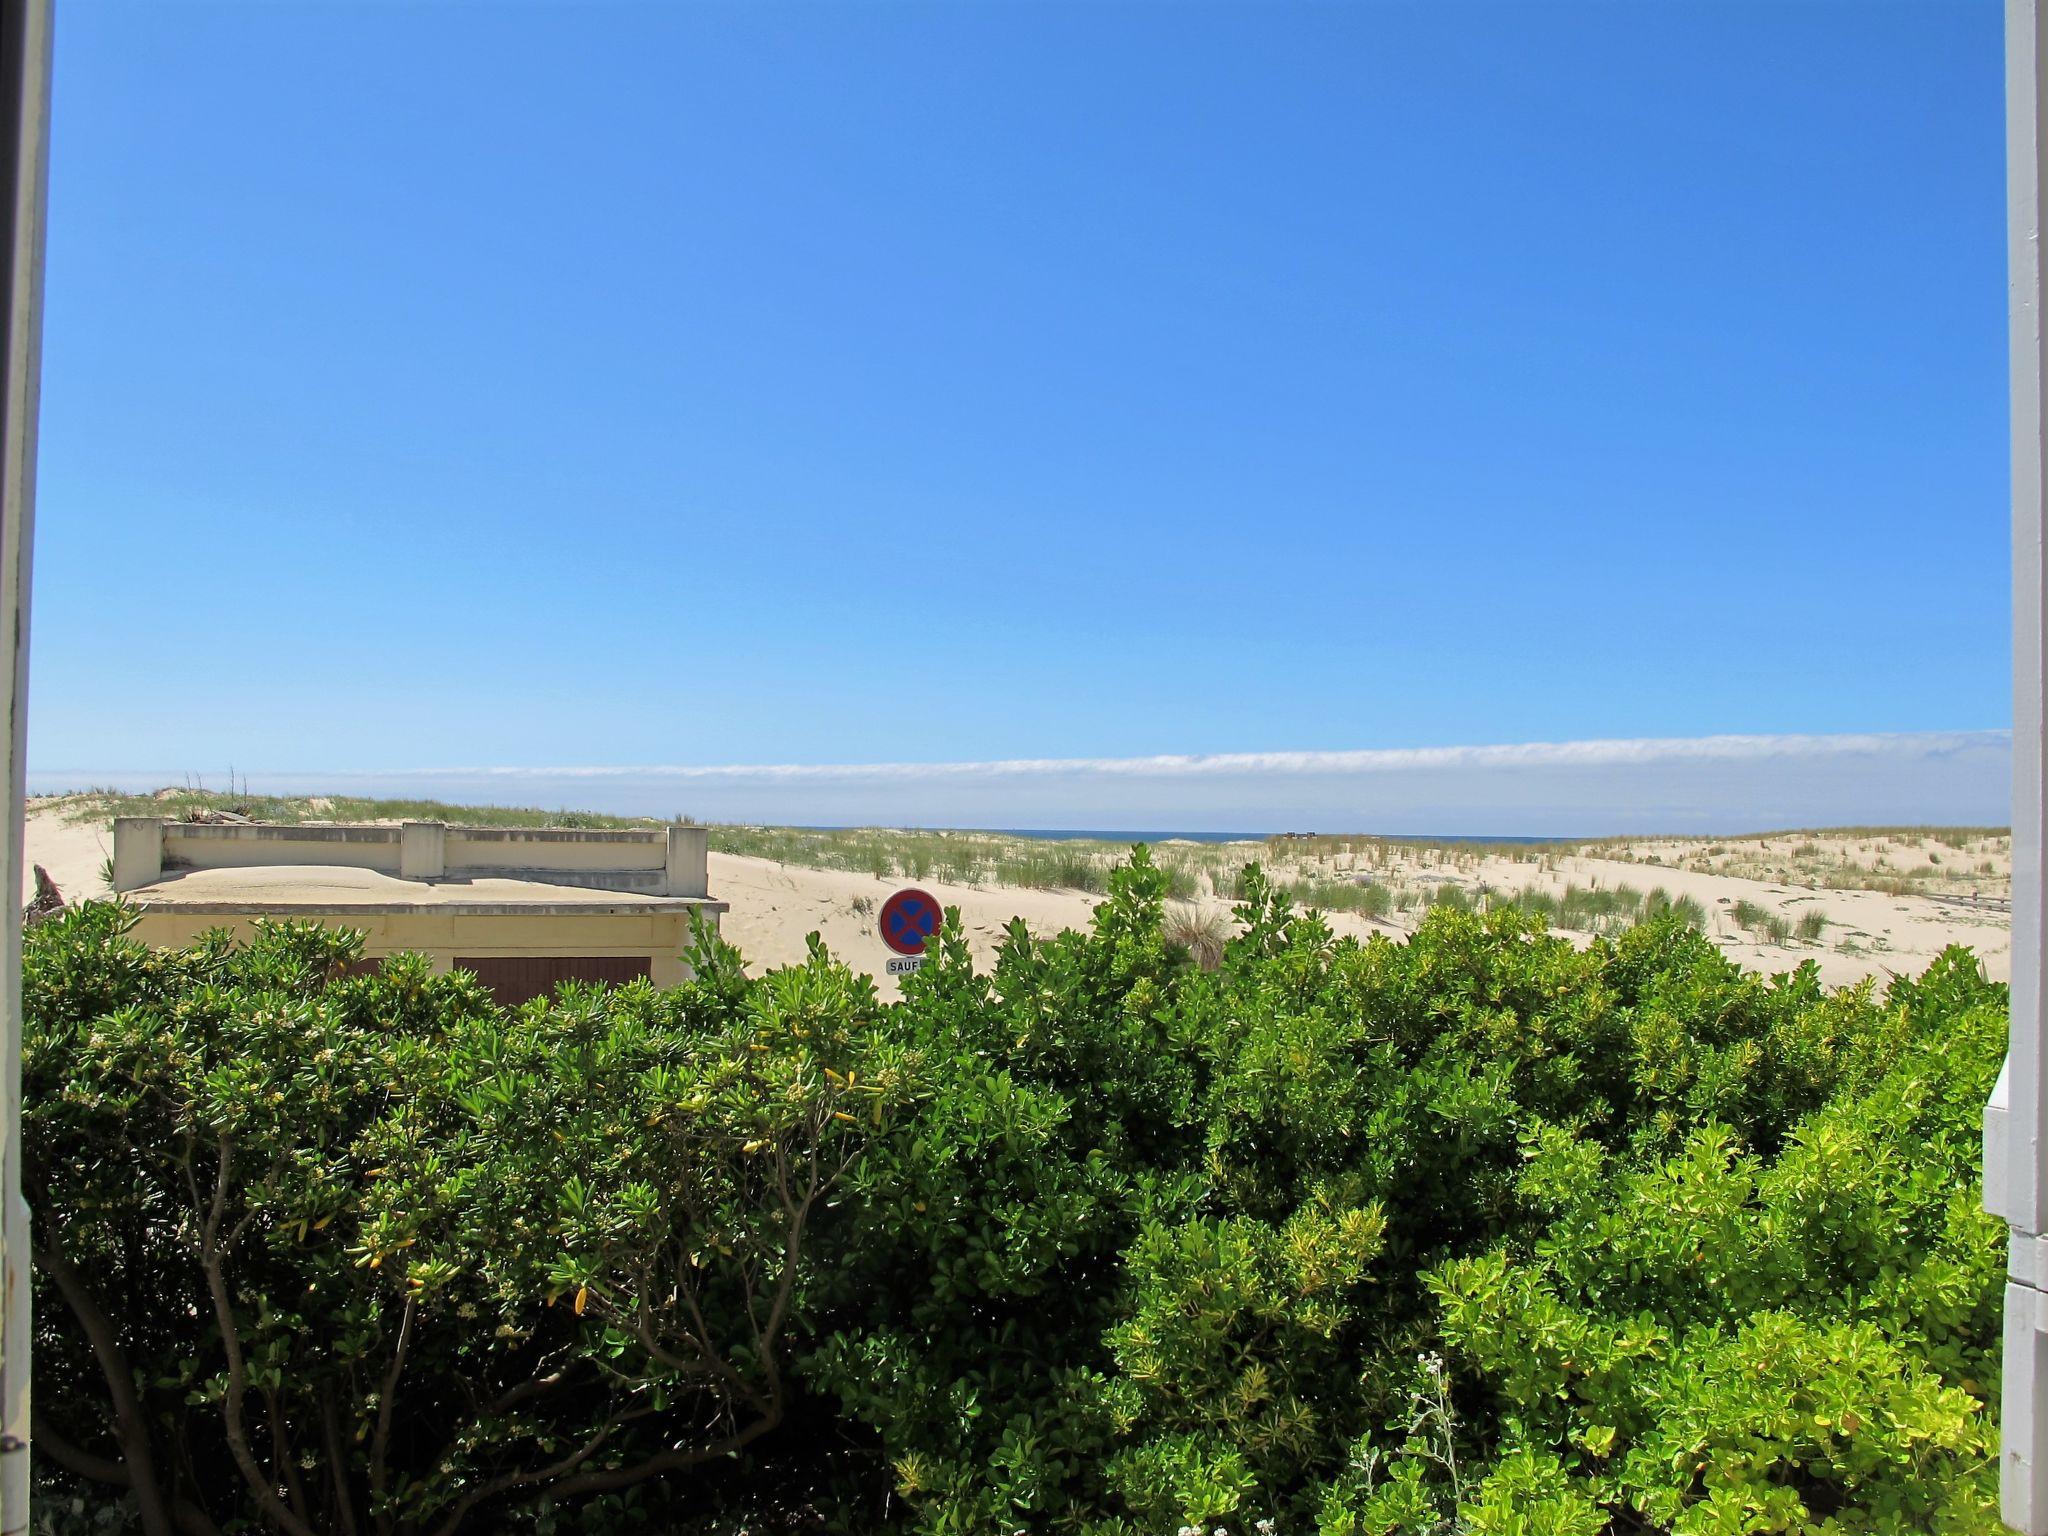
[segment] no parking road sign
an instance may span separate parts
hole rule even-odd
[[[921,967],[926,942],[939,928],[943,912],[936,899],[924,891],[912,888],[897,892],[886,900],[879,913],[878,924],[883,942],[902,959],[889,959],[885,968],[890,975],[909,974]]]

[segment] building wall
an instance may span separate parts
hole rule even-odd
[[[459,956],[650,956],[652,982],[658,986],[676,986],[690,975],[682,956],[690,942],[688,912],[580,914],[475,914],[424,909],[414,912],[346,915],[305,912],[306,919],[364,932],[366,958],[380,958],[408,951],[424,953],[438,971],[448,971]],[[164,912],[144,909],[134,932],[139,940],[160,947],[184,946],[211,929],[225,928],[246,940],[258,918],[238,915]],[[707,910],[705,919],[715,927],[718,914]]]

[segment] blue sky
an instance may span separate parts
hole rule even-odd
[[[30,758],[42,776],[408,773],[469,768],[1109,759],[1732,735],[1998,731],[2009,723],[2000,15],[1996,5],[1054,5],[66,6],[57,47]],[[1951,774],[1918,749],[1886,794],[1935,818],[1999,819],[2002,779]],[[1249,770],[1236,810],[1374,822],[1370,788],[1302,805]],[[1740,824],[1769,809],[1768,785],[1695,810]],[[1562,803],[1540,786],[1488,811],[1531,823]],[[1678,801],[1616,794],[1616,814],[1677,814]],[[922,819],[915,785],[864,813]],[[944,814],[1002,823],[1001,795]]]

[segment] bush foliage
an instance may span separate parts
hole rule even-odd
[[[513,1011],[413,958],[357,975],[357,938],[289,923],[162,953],[133,942],[124,908],[87,904],[26,937],[28,1185],[37,1218],[38,1452],[48,1510],[160,1535],[254,1530],[320,1536],[496,1531],[1171,1535],[1188,1529],[1307,1536],[1993,1531],[2000,1228],[1977,1209],[1977,1119],[2005,1045],[2005,993],[1955,950],[1917,979],[1825,991],[1811,964],[1771,980],[1740,972],[1674,913],[1578,949],[1520,912],[1435,909],[1412,940],[1344,940],[1247,870],[1236,935],[1205,965],[1165,935],[1166,880],[1139,849],[1083,934],[1010,931],[984,974],[951,921],[896,1005],[825,954],[755,979],[712,937],[679,989],[573,987]]]

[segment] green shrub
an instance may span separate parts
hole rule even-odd
[[[1550,1130],[1533,1142],[1523,1187],[1552,1211],[1530,1250],[1519,1244],[1451,1262],[1431,1274],[1448,1341],[1521,1442],[1561,1455],[1585,1492],[1658,1528],[1717,1530],[1804,1529],[1833,1517],[1842,1529],[1991,1530],[1996,1436],[1985,1409],[1996,1373],[1998,1233],[1966,1171],[1974,1157],[1978,1106],[2003,1053],[2003,1012],[1968,960],[1951,953],[1919,983],[1895,987],[1885,1027],[1845,1065],[1840,1093],[1798,1124],[1774,1159],[1744,1149],[1733,1129],[1710,1122],[1691,1132],[1675,1156],[1624,1170],[1584,1143]]]
[[[356,940],[292,926],[159,954],[130,942],[122,908],[90,905],[29,933],[26,960],[29,1185],[39,1216],[39,1475],[67,1496],[111,1462],[154,1489],[165,1520],[326,1536],[345,1491],[358,1530],[499,1530],[1144,1535],[1190,1527],[1293,1536],[1621,1536],[1638,1532],[1992,1532],[2001,1230],[1977,1210],[1977,1116],[2004,1047],[2004,993],[1954,950],[1918,979],[1826,991],[1812,962],[1772,979],[1741,972],[1669,901],[1601,891],[1602,922],[1648,907],[1651,919],[1576,947],[1518,905],[1477,913],[1438,903],[1411,939],[1342,939],[1249,867],[1214,970],[1168,922],[1169,877],[1141,850],[1112,874],[1089,930],[1038,938],[1014,923],[980,974],[953,914],[894,1006],[816,949],[802,966],[748,978],[732,950],[705,944],[686,987],[573,988],[513,1012],[416,959],[349,976]],[[85,1322],[107,1320],[121,1370],[95,1356]]]
[[[307,924],[261,924],[246,947],[216,933],[186,951],[154,952],[130,940],[125,908],[87,904],[30,930],[25,955],[27,1192],[38,1217],[40,1460],[80,1473],[114,1462],[146,1531],[234,1524],[299,1534],[336,1527],[447,1533],[532,1519],[535,1500],[603,1501],[694,1467],[716,1466],[782,1425],[790,1412],[786,1335],[806,1301],[809,1228],[897,1095],[900,1070],[866,1049],[877,1014],[872,987],[824,958],[749,984],[730,950],[703,949],[697,981],[680,989],[567,987],[556,1002],[500,1011],[468,975],[434,976],[417,956],[349,977],[361,938]]]

